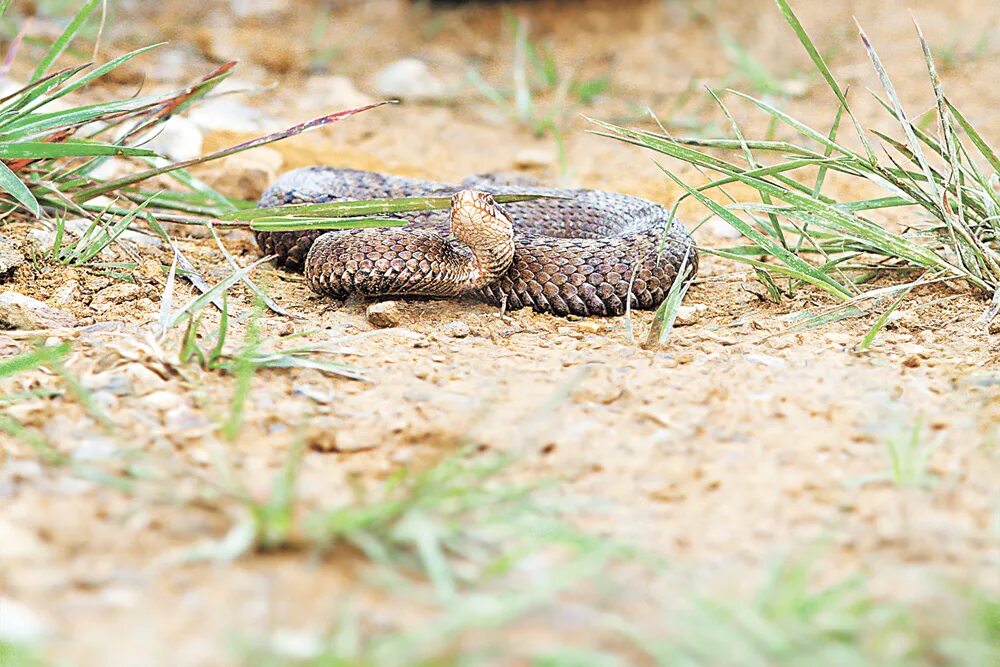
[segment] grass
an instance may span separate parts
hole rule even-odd
[[[874,94],[879,104],[900,129],[897,137],[864,128],[849,102],[847,90],[841,86],[786,0],[775,2],[839,103],[829,128],[812,127],[766,101],[732,90],[730,96],[762,113],[769,126],[776,123],[795,135],[795,139],[747,138],[724,100],[716,98],[733,131],[730,137],[708,139],[676,138],[666,133],[634,130],[596,120],[597,133],[651,150],[719,177],[697,187],[687,184],[664,165],[660,167],[686,194],[741,232],[751,243],[731,248],[705,248],[704,252],[751,265],[775,300],[788,296],[806,284],[816,288],[863,314],[877,304],[886,307],[916,287],[939,281],[959,282],[992,301],[982,318],[987,323],[1000,311],[1000,197],[995,185],[1000,157],[944,92],[930,48],[917,26],[935,102],[935,132],[925,131],[908,115],[872,43],[859,26],[859,34],[881,84],[883,95]],[[874,197],[841,203],[823,193],[825,183],[834,178],[854,181],[855,190],[882,190]],[[884,223],[878,214],[907,213],[907,226],[895,227]],[[734,184],[756,194],[757,202],[739,199],[724,188]],[[840,136],[845,123],[853,128],[859,148],[854,150]],[[744,164],[716,156],[720,151],[735,152]],[[888,289],[888,299],[872,299],[876,289]],[[888,280],[892,285],[873,289],[870,283]],[[707,196],[717,190],[720,197]]]
[[[886,471],[865,476],[858,480],[859,484],[878,482],[888,482],[900,488],[932,488],[939,479],[928,471],[931,457],[941,445],[941,441],[927,442],[925,437],[922,419],[917,419],[910,427],[904,430],[900,429],[886,437],[884,442],[889,463],[889,467]]]
[[[682,667],[700,665],[754,667],[822,665],[850,667],[885,666],[930,667],[943,664],[969,666],[995,664],[1000,658],[1000,623],[997,592],[942,585],[925,601],[910,602],[878,596],[870,592],[869,578],[860,571],[846,578],[823,584],[815,574],[816,556],[795,559],[782,559],[765,579],[752,599],[697,597],[680,606],[681,619],[668,640],[650,645],[656,664]],[[947,610],[947,623],[937,617],[939,610]]]
[[[608,74],[586,79],[580,78],[573,72],[562,71],[551,50],[530,40],[527,19],[508,14],[508,23],[514,35],[510,88],[489,84],[475,69],[469,69],[467,75],[469,81],[481,94],[520,126],[530,129],[538,137],[551,136],[556,143],[561,174],[569,173],[565,146],[565,128],[570,119],[579,108],[587,106],[610,88],[611,80]]]

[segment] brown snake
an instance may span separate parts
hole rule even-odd
[[[257,241],[264,253],[276,255],[276,264],[291,270],[303,270],[311,289],[334,297],[400,295],[454,296],[468,294],[509,309],[526,308],[563,315],[623,315],[630,296],[632,309],[655,309],[662,301],[686,259],[692,278],[698,267],[697,251],[687,230],[661,205],[622,194],[592,190],[553,189],[524,185],[487,176],[472,176],[458,186],[347,169],[312,167],[285,173],[261,198],[260,207],[379,198],[453,196],[451,211],[426,211],[405,214],[405,227],[335,231],[257,232]],[[491,194],[536,194],[560,197],[497,205]]]

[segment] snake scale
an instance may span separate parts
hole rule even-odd
[[[425,211],[404,214],[407,222],[404,227],[331,231],[257,232],[256,239],[263,253],[275,255],[278,267],[304,272],[311,289],[334,297],[400,295],[456,296],[466,294],[509,309],[530,308],[559,315],[607,316],[624,314],[631,291],[631,308],[654,309],[661,303],[687,257],[691,278],[697,270],[697,253],[688,231],[662,206],[636,197],[595,190],[545,188],[488,175],[470,176],[459,186],[349,169],[310,167],[283,174],[261,197],[260,207],[380,198],[453,196],[451,211]],[[491,195],[534,194],[558,197],[497,205]]]

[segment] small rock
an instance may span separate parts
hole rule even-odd
[[[42,621],[40,617],[24,605],[12,599],[5,597],[0,597],[0,644],[20,644],[37,643],[43,640],[49,633],[46,623]]]
[[[182,403],[182,399],[176,394],[167,390],[159,390],[149,394],[141,399],[140,403],[145,407],[149,409],[166,411],[176,408]]]
[[[525,169],[549,167],[556,162],[557,157],[551,149],[543,148],[528,148],[518,152],[514,159],[514,163],[515,167]]]
[[[130,379],[134,388],[135,395],[142,396],[162,389],[165,382],[159,375],[141,363],[130,363],[124,367],[123,371],[126,377]]]
[[[76,323],[74,316],[63,310],[52,307],[38,300],[15,292],[7,291],[0,293],[0,324],[15,328],[28,330],[70,327]]]
[[[596,335],[601,333],[603,329],[603,326],[601,322],[594,320],[584,320],[573,324],[577,330],[588,334]]]
[[[110,309],[114,305],[136,300],[141,295],[141,289],[138,285],[128,282],[119,282],[99,291],[93,298],[91,302],[91,307],[99,313],[104,313]]]
[[[700,321],[707,310],[707,306],[703,304],[692,304],[690,305],[682,305],[678,307],[675,323],[675,326],[687,326],[692,325]]]
[[[111,441],[107,439],[99,437],[95,437],[82,440],[76,442],[73,448],[72,455],[73,460],[78,462],[95,461],[105,461],[113,458],[117,456],[119,452],[119,448]]]
[[[175,116],[165,123],[157,136],[145,146],[175,161],[182,161],[196,158],[202,155],[204,140],[201,129],[192,121],[186,117]]]
[[[33,244],[37,251],[44,252],[50,251],[55,242],[55,232],[47,229],[35,228],[27,232],[27,239]]]
[[[471,329],[465,322],[459,321],[453,321],[442,326],[441,331],[445,334],[454,338],[465,338],[471,334]]]
[[[401,321],[402,313],[398,302],[394,301],[382,301],[370,305],[366,311],[366,316],[370,324],[378,328],[385,328],[398,326]]]
[[[230,98],[222,97],[216,97],[200,104],[188,113],[189,119],[199,128],[206,131],[217,130],[232,132],[254,133],[266,131],[273,126],[262,112]]]
[[[175,432],[190,434],[194,429],[203,427],[209,423],[208,419],[196,412],[186,405],[181,404],[174,408],[167,411],[164,418],[164,425],[169,429]]]
[[[222,162],[222,176],[213,180],[212,185],[230,195],[253,200],[258,199],[261,195],[277,177],[284,164],[284,158],[280,152],[269,148],[259,148],[252,151],[231,156]]]
[[[704,224],[702,228],[710,235],[725,239],[738,239],[743,236],[739,231],[727,223],[714,217],[713,219]]]
[[[335,399],[335,394],[331,391],[324,388],[311,385],[294,385],[292,391],[293,395],[300,395],[310,399],[318,404],[324,405],[333,403]]]
[[[19,266],[25,262],[25,257],[20,251],[14,241],[10,238],[0,234],[0,279],[7,277]]]
[[[79,297],[79,293],[80,285],[78,281],[71,279],[57,289],[53,294],[51,301],[58,305],[68,305],[75,302]]]
[[[134,394],[134,389],[131,381],[129,377],[123,373],[109,372],[105,372],[87,376],[83,378],[83,385],[88,389],[92,391],[101,391],[110,393],[119,396],[125,396]]]
[[[770,355],[759,353],[750,353],[743,356],[748,362],[774,368],[779,368],[787,366],[787,362],[783,359]]]
[[[377,442],[374,438],[366,437],[356,429],[344,430],[338,422],[330,418],[320,418],[313,421],[307,431],[306,440],[311,450],[326,453],[340,452],[341,453],[363,451],[377,448]]]
[[[9,562],[21,560],[30,560],[37,561],[47,557],[49,551],[39,538],[35,532],[0,518],[0,558],[5,562]]]
[[[351,79],[345,76],[313,76],[308,79],[305,86],[305,99],[310,105],[330,109],[344,109],[357,107],[369,104],[376,100],[358,90]]]
[[[378,93],[383,96],[417,101],[438,99],[444,94],[444,86],[441,81],[434,76],[425,62],[414,58],[406,58],[392,63],[381,70],[376,76],[376,85]]]
[[[289,6],[287,0],[229,0],[229,4],[230,10],[237,19],[266,18],[280,16],[287,12]]]

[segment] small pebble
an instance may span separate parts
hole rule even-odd
[[[79,297],[80,283],[76,280],[70,280],[57,288],[51,299],[52,302],[59,305],[68,305],[74,303]]]
[[[182,399],[176,394],[170,391],[164,390],[160,390],[149,394],[141,399],[140,403],[149,409],[158,410],[170,410],[177,407],[182,403]]]
[[[514,166],[521,169],[542,168],[548,167],[555,163],[557,158],[553,151],[547,148],[537,148],[533,147],[524,149],[517,153],[514,159]]]
[[[376,85],[378,93],[382,96],[410,100],[431,100],[441,97],[444,93],[444,84],[432,74],[427,64],[418,59],[408,58],[393,62],[381,70],[376,76]]]
[[[130,363],[124,367],[123,372],[131,381],[133,386],[135,395],[142,396],[162,389],[165,383],[162,377],[141,363]]]
[[[51,632],[46,623],[28,607],[10,598],[0,596],[0,644],[22,644],[39,642]]]
[[[682,305],[678,307],[675,322],[675,326],[687,326],[692,325],[700,321],[707,310],[707,306],[703,304],[693,304],[691,305]]]
[[[0,293],[0,323],[14,328],[27,330],[70,327],[76,323],[75,317],[66,311],[49,306],[43,302],[16,292],[8,291]]]
[[[25,257],[20,251],[14,241],[10,238],[0,234],[0,280],[12,273],[14,269],[21,265],[25,262]]]
[[[333,109],[344,109],[362,106],[372,103],[374,99],[358,90],[351,79],[345,76],[313,76],[308,79],[305,86],[305,96],[309,103],[318,107]]]
[[[193,159],[202,155],[204,139],[201,130],[193,121],[181,116],[174,116],[164,124],[159,134],[151,141],[145,147],[155,151],[175,161],[181,161]]]
[[[459,321],[453,321],[442,326],[441,331],[447,335],[456,338],[465,338],[471,334],[471,329],[465,322]]]
[[[370,324],[378,328],[385,328],[398,326],[401,321],[402,313],[398,302],[394,301],[382,301],[370,305],[366,311],[366,316]]]
[[[115,305],[134,301],[139,297],[142,291],[138,285],[128,282],[118,282],[96,293],[91,302],[91,307],[99,313],[105,313]]]

